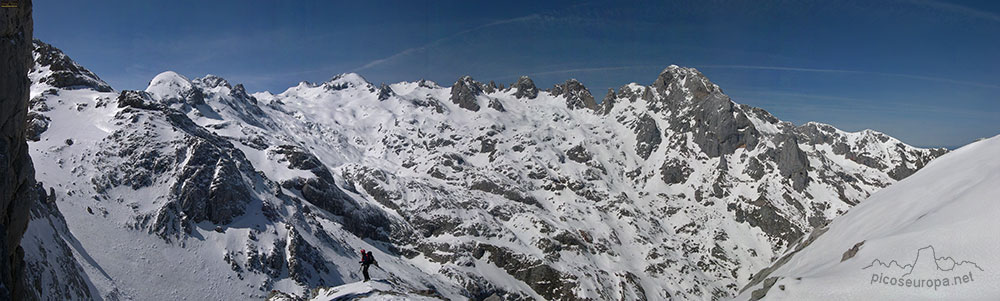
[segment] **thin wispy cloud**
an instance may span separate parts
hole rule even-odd
[[[780,66],[738,65],[699,65],[695,68],[706,69],[736,69],[759,70],[822,73],[857,74],[881,76],[911,79],[980,87],[987,88],[1000,89],[1000,85],[996,85],[976,82],[954,80],[952,79],[908,74],[879,72],[854,70],[834,69],[812,68]],[[627,66],[597,67],[595,68],[577,68],[528,73],[523,75],[533,76],[589,72],[597,72],[640,69],[661,68],[663,66],[645,65],[629,65]],[[521,75],[510,75],[498,78],[515,78]]]
[[[412,54],[421,52],[440,45],[448,41],[464,35],[488,28],[508,24],[531,21],[540,20],[541,16],[537,14],[534,14],[525,16],[497,21],[460,31],[448,36],[417,47],[409,48],[387,57],[380,59],[374,60],[354,70],[356,72],[364,70],[397,60]]]
[[[752,90],[734,89],[727,92],[736,92],[744,94],[766,95],[767,96],[789,98],[787,97],[796,98],[800,98],[822,100],[828,100],[837,101],[842,103],[847,102],[864,103],[869,101],[863,99],[847,97],[826,95],[783,91],[761,90]]]
[[[916,5],[923,6],[942,11],[959,14],[977,19],[981,19],[996,22],[1000,22],[1000,15],[992,12],[951,3],[932,0],[908,0],[908,2]]]
[[[662,66],[644,65],[630,65],[626,66],[615,66],[605,67],[583,68],[578,68],[555,70],[512,75],[502,76],[496,78],[502,79],[517,78],[523,75],[528,76],[537,76],[557,74],[583,73],[588,72],[594,72],[615,71],[624,70],[647,69],[657,69],[662,68]]]
[[[809,68],[797,67],[775,66],[735,65],[703,65],[695,67],[707,69],[715,68],[724,69],[738,69],[759,70],[782,71],[800,72],[821,73],[861,74],[902,78],[921,80],[962,85],[996,89],[1000,89],[998,85],[975,82],[955,80],[951,79],[917,75],[868,71],[835,69]]]

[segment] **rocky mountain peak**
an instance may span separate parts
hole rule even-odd
[[[204,96],[200,89],[196,89],[193,82],[186,77],[173,71],[166,71],[159,74],[152,79],[145,91],[164,104],[168,105],[175,104],[190,104],[195,105],[204,103]]]
[[[484,85],[472,79],[472,77],[467,75],[462,77],[452,86],[450,99],[453,103],[457,104],[462,108],[473,111],[478,111],[480,107],[477,101],[477,96],[482,95]]]
[[[651,90],[647,87],[634,82],[621,86],[616,92],[610,89],[609,90],[609,95],[605,97],[605,102],[610,97],[617,101],[628,101],[629,103],[633,103],[640,98],[645,99],[651,99],[651,95],[645,95]],[[613,106],[613,102],[606,106],[612,106]]]
[[[440,88],[440,85],[433,81],[424,79],[422,79],[417,82],[419,87],[427,88],[432,89]]]
[[[585,108],[593,110],[597,110],[597,104],[594,98],[588,89],[576,79],[570,79],[562,84],[554,86],[549,92],[554,96],[561,96],[566,99],[567,107],[571,109],[576,109]]]
[[[197,78],[192,81],[192,83],[202,85],[209,88],[224,87],[232,89],[232,87],[228,81],[221,77],[209,74],[201,78]]]
[[[705,76],[699,71],[695,68],[687,67],[681,67],[677,65],[672,64],[662,70],[658,77],[663,79],[669,81],[675,78],[681,78],[690,76],[695,77],[699,77],[704,78]]]
[[[673,101],[682,100],[675,97],[670,97],[670,94],[686,94],[690,93],[694,99],[705,99],[710,95],[722,93],[721,89],[695,68],[687,68],[674,65],[670,65],[662,71],[652,85],[662,97],[668,98],[668,100]]]
[[[45,82],[57,88],[90,88],[100,92],[109,92],[113,89],[95,74],[87,69],[81,66],[71,59],[59,49],[51,45],[35,39],[33,43],[35,65],[31,72],[42,78],[35,81]],[[48,69],[46,73],[44,69]]]
[[[453,86],[457,86],[461,85],[476,90],[481,94],[486,86],[482,83],[475,80],[469,75],[466,75],[459,78]]]
[[[220,92],[232,97],[236,100],[256,104],[258,99],[248,94],[243,84],[232,85],[224,78],[214,75],[209,74],[201,78],[197,78],[191,81],[193,88],[203,90],[201,94],[211,94],[216,92]],[[223,89],[216,89],[218,88],[225,88]]]
[[[498,87],[496,83],[495,82],[491,80],[484,88],[484,92],[488,94],[490,93],[494,93],[496,91],[500,89],[502,89],[502,87]]]
[[[243,84],[237,84],[237,85],[233,87],[230,93],[232,95],[235,97],[247,100],[253,103],[257,102],[256,98],[246,92],[246,90]]]
[[[509,87],[508,90],[514,90],[514,96],[517,98],[525,98],[532,99],[537,98],[538,90],[533,81],[527,76],[521,76],[518,80]]]
[[[368,88],[374,92],[374,88],[373,85],[360,75],[356,73],[343,73],[335,76],[321,85],[331,90],[343,90],[349,88]]]

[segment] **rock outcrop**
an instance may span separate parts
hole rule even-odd
[[[533,99],[537,97],[539,91],[532,80],[526,76],[521,76],[515,83],[511,84],[508,90],[513,90],[515,91],[513,95],[517,98],[522,98]]]
[[[462,76],[452,87],[450,100],[461,108],[473,111],[477,111],[481,108],[477,101],[477,97],[483,94],[483,85],[480,83],[475,81],[469,76]]]
[[[731,154],[738,148],[754,149],[761,135],[743,110],[727,96],[722,93],[721,89],[695,69],[670,66],[659,75],[653,86],[661,100],[652,104],[651,109],[658,110],[663,109],[673,111],[679,115],[677,120],[687,120],[691,122],[676,122],[672,124],[672,129],[678,132],[691,132],[695,143],[699,145],[703,152],[710,157]]]
[[[596,110],[598,106],[594,98],[586,87],[581,83],[575,79],[571,79],[560,85],[555,85],[550,92],[553,96],[563,96],[566,100],[567,107],[571,109],[579,109],[584,108],[592,110]]]
[[[30,82],[27,74],[33,63],[32,56],[33,39],[32,4],[30,0],[16,1],[16,8],[5,7],[0,10],[0,69],[0,300],[21,300],[30,298],[22,280],[24,250],[19,246],[30,219],[29,210],[33,202],[38,199],[39,192],[35,184],[34,169],[25,139]]]
[[[662,141],[661,136],[661,132],[658,127],[655,120],[648,115],[642,115],[634,124],[634,129],[636,136],[636,143],[635,148],[636,154],[644,159],[648,159],[652,152],[656,151]]]
[[[386,100],[393,96],[395,96],[395,92],[387,85],[383,83],[379,87],[378,91],[378,95],[377,95],[379,100],[382,101]]]

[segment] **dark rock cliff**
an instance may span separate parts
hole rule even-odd
[[[31,51],[33,39],[32,5],[30,0],[16,1],[16,7],[7,7],[0,9],[0,86],[0,235],[0,296],[0,300],[18,300],[29,299],[21,279],[23,274],[23,251],[19,245],[29,220],[29,210],[38,193],[35,187],[34,170],[25,139],[25,133],[30,82],[27,74],[33,63]]]
[[[483,93],[483,85],[475,81],[469,76],[462,76],[453,86],[451,90],[451,101],[463,108],[472,111],[477,111],[481,108],[477,101],[477,96],[482,95]]]
[[[554,96],[562,96],[566,99],[567,107],[573,109],[587,108],[588,109],[595,110],[599,107],[594,98],[587,88],[581,83],[575,79],[571,79],[560,85],[555,85],[550,92]]]
[[[539,91],[532,80],[526,76],[521,76],[518,81],[512,84],[508,89],[511,89],[515,91],[514,96],[518,98],[522,98],[533,99],[537,97]]]

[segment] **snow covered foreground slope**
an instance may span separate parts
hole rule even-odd
[[[317,288],[312,292],[312,296],[305,300],[314,301],[337,301],[358,300],[381,301],[395,301],[414,300],[418,301],[427,300],[429,301],[442,299],[430,296],[425,293],[402,290],[397,289],[392,282],[384,280],[374,280],[367,282],[356,282],[334,287]],[[267,301],[295,301],[301,299],[278,292],[271,296]]]
[[[669,66],[648,86],[631,83],[608,93],[601,104],[575,79],[542,91],[526,76],[508,87],[462,77],[449,88],[427,81],[373,85],[357,74],[341,74],[324,83],[302,83],[279,94],[248,94],[244,87],[214,76],[190,79],[170,71],[154,77],[145,91],[109,91],[101,80],[56,51],[36,52],[36,69],[32,72],[31,149],[40,180],[52,186],[55,203],[65,218],[73,252],[85,285],[72,287],[79,297],[92,284],[104,299],[227,299],[264,298],[272,289],[304,297],[315,287],[334,287],[359,280],[357,250],[373,250],[395,290],[425,292],[446,299],[613,299],[640,300],[728,298],[800,238],[878,190],[918,170],[944,150],[918,149],[876,131],[849,133],[816,122],[798,126],[780,120],[761,109],[735,103],[696,69]]]
[[[1000,242],[997,235],[1000,226],[1000,135],[963,147],[937,159],[910,177],[876,193],[844,215],[835,219],[799,251],[790,255],[760,276],[764,280],[744,290],[738,299],[806,300],[915,300],[921,299],[978,300],[1000,300]]]

